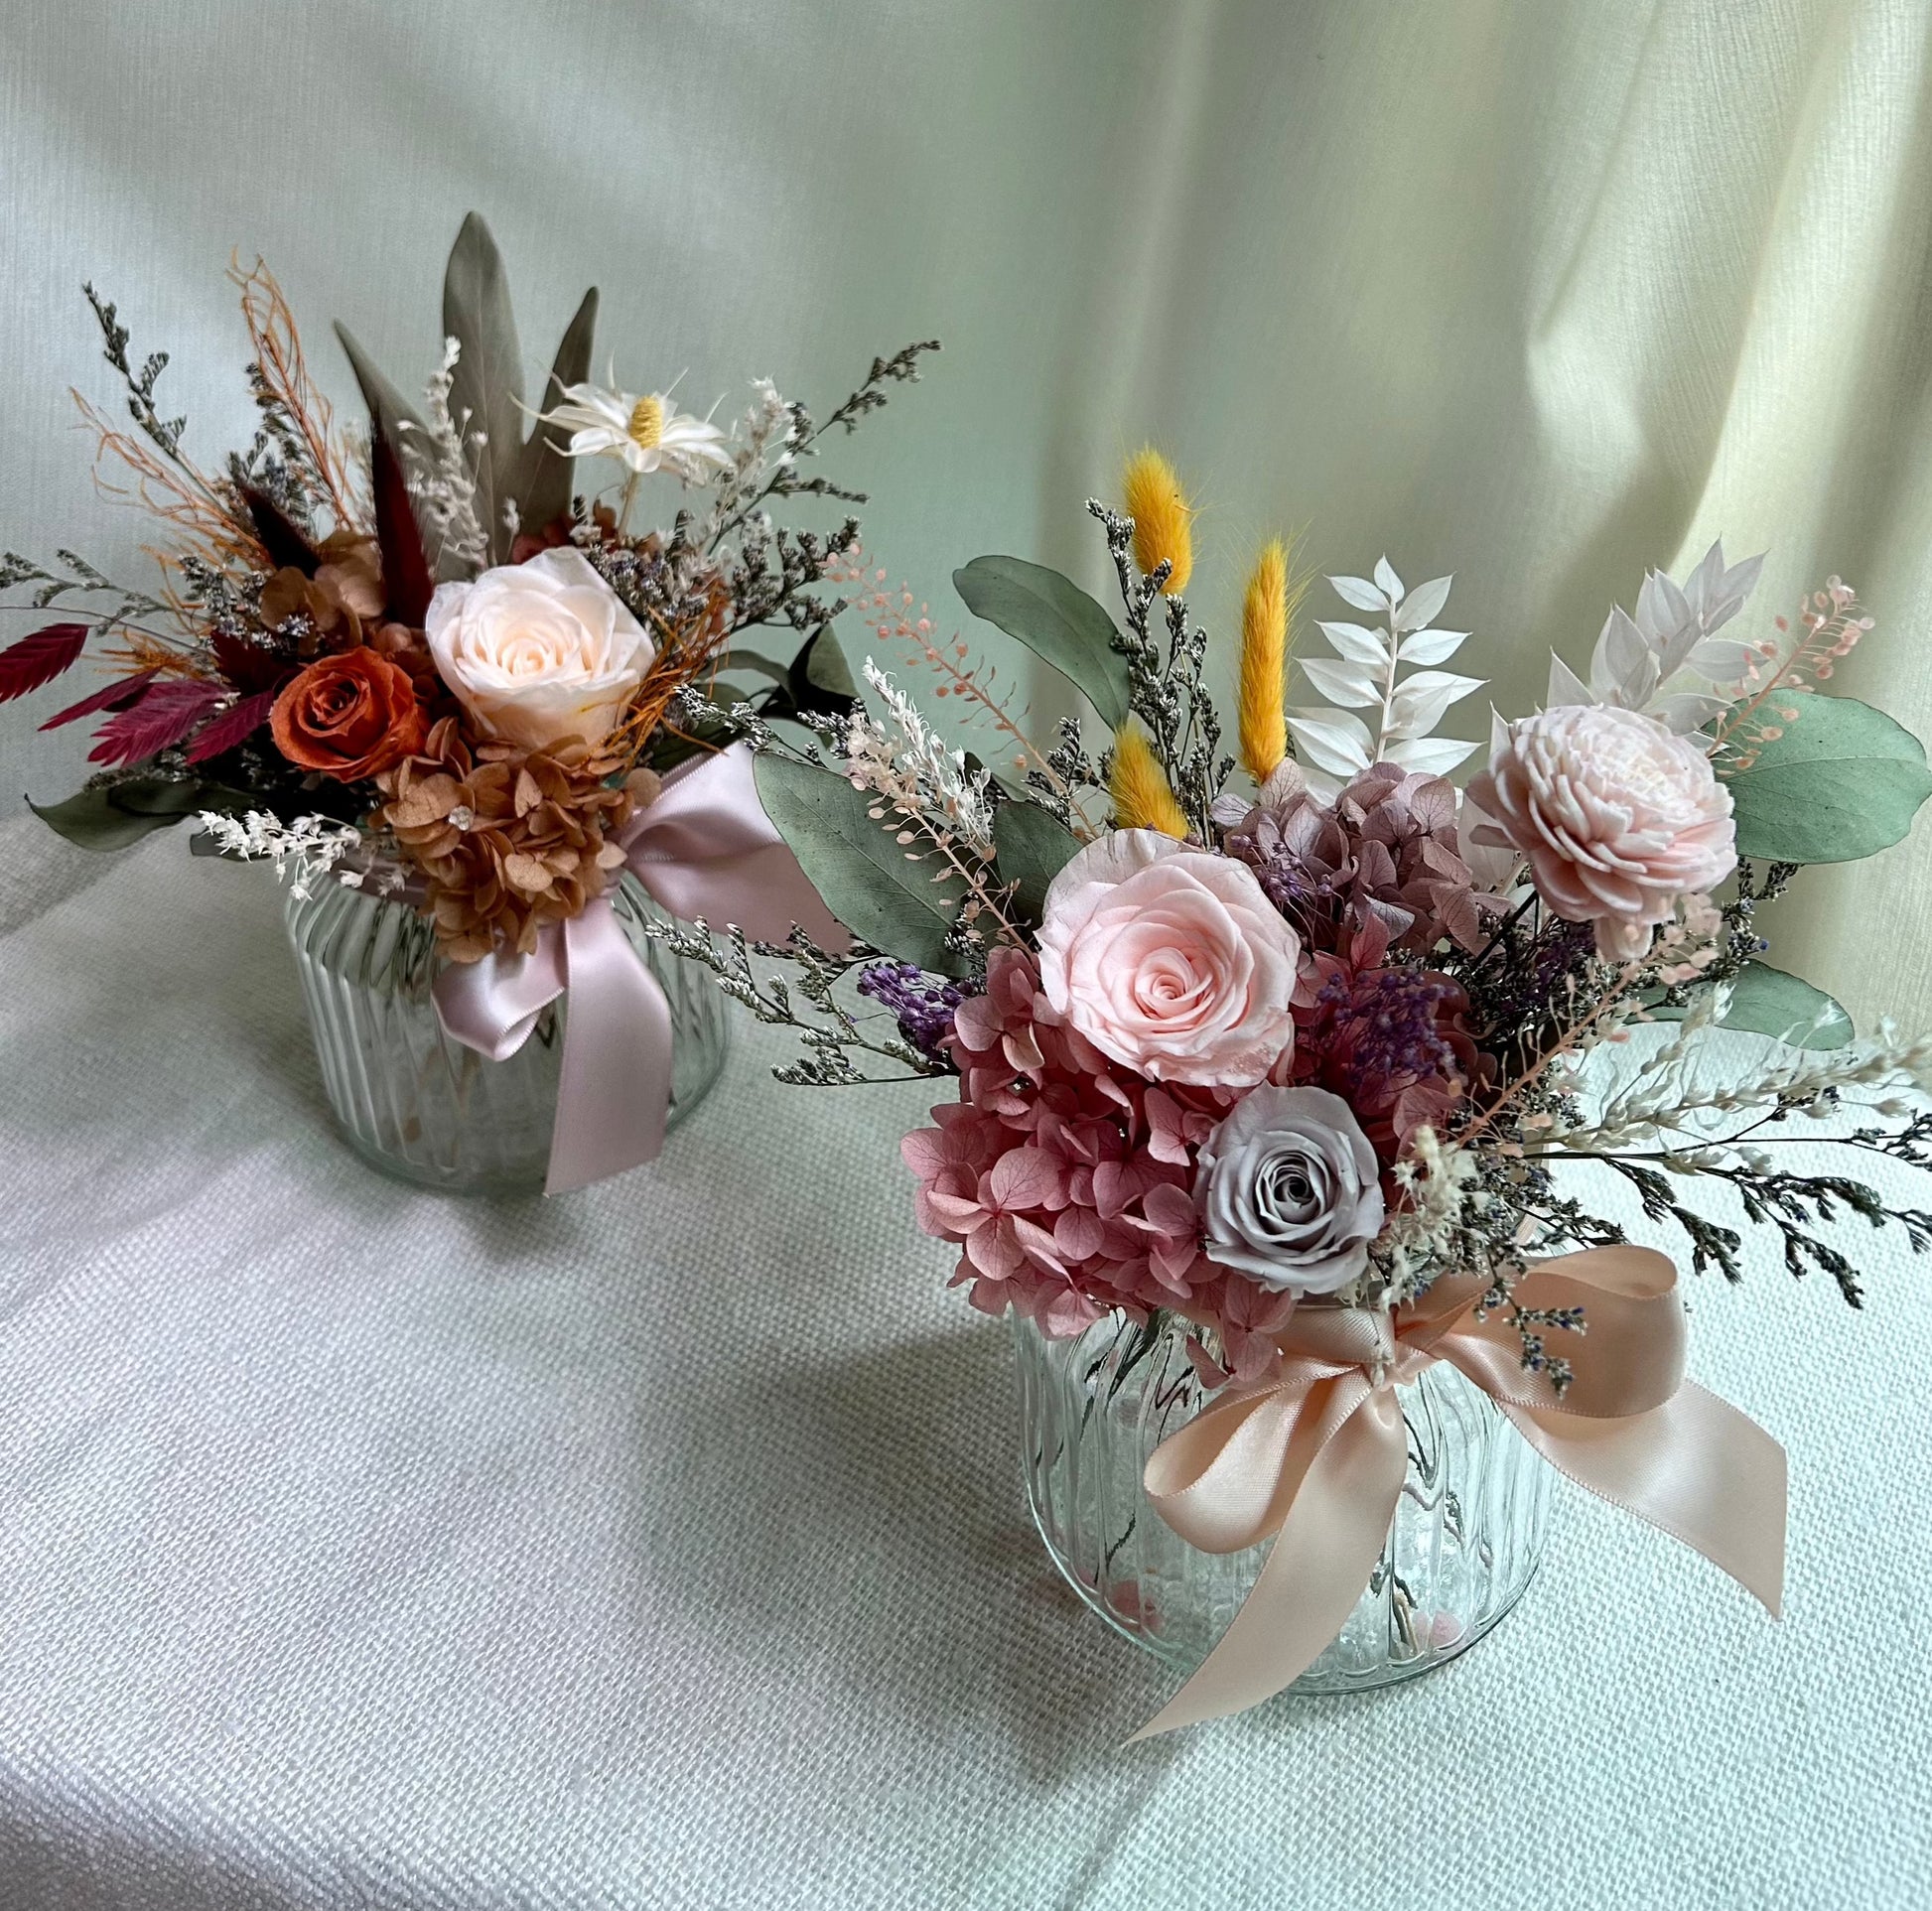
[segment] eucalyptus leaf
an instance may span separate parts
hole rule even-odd
[[[947,947],[945,938],[966,896],[966,882],[948,867],[941,875],[931,860],[897,842],[897,824],[870,816],[876,798],[833,771],[770,752],[756,757],[756,776],[762,807],[833,913],[857,936],[899,959],[940,974],[964,973],[965,958]]]
[[[474,210],[466,216],[447,264],[443,298],[443,332],[459,341],[450,395],[450,413],[467,445],[477,433],[485,441],[473,452],[483,510],[486,512],[493,559],[506,558],[509,534],[502,515],[502,502],[516,497],[523,459],[523,377],[521,353],[501,255],[485,222]]]
[[[1734,802],[1737,854],[1749,858],[1805,864],[1841,862],[1867,857],[1903,839],[1919,806],[1932,794],[1932,777],[1921,743],[1889,717],[1859,700],[1808,693],[1791,698],[1800,715],[1773,740],[1753,745],[1751,766],[1730,771],[1725,778]],[[1759,714],[1779,701],[1774,694]]]
[[[836,633],[831,625],[824,625],[802,650],[806,681],[814,688],[834,697],[855,702],[860,694]]]
[[[721,668],[726,671],[737,672],[742,671],[760,676],[774,683],[786,684],[789,674],[788,666],[776,662],[759,653],[734,647],[724,658]]]
[[[574,486],[574,461],[570,456],[571,429],[553,424],[537,424],[522,450],[514,492],[522,528],[533,533],[570,512]],[[558,347],[548,382],[538,398],[538,410],[553,410],[568,386],[588,381],[599,303],[598,288],[588,289]]]
[[[1831,996],[1798,978],[1762,962],[1751,961],[1731,985],[1728,1003],[1719,1022],[1725,1026],[1772,1035],[1795,1046],[1811,1049],[1838,1049],[1852,1040],[1856,1031],[1849,1014]]]
[[[1039,804],[1024,800],[1010,800],[999,804],[992,819],[999,883],[1017,885],[1012,909],[1029,925],[1037,925],[1042,917],[1046,891],[1053,879],[1082,846],[1072,831]]]
[[[81,848],[99,851],[116,851],[205,808],[226,806],[207,800],[207,788],[199,782],[140,778],[105,787],[84,788],[64,801],[42,807],[28,799],[30,809],[59,834]]]
[[[978,558],[953,574],[954,586],[972,614],[1015,637],[1059,672],[1084,695],[1110,729],[1119,730],[1129,711],[1129,669],[1126,657],[1113,647],[1117,632],[1112,617],[1095,600],[1058,572],[1012,556],[989,555]]]

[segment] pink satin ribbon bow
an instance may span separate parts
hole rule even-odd
[[[1148,1496],[1165,1521],[1187,1542],[1209,1553],[1237,1553],[1274,1536],[1274,1546],[1246,1601],[1201,1667],[1136,1739],[1244,1709],[1282,1691],[1333,1641],[1369,1579],[1404,1486],[1408,1444],[1395,1387],[1437,1360],[1449,1361],[1480,1388],[1539,1452],[1569,1478],[1685,1542],[1730,1573],[1776,1616],[1782,1591],[1786,1501],[1786,1455],[1770,1435],[1725,1402],[1683,1379],[1686,1333],[1674,1265],[1658,1252],[1627,1246],[1585,1250],[1538,1266],[1516,1284],[1513,1297],[1523,1308],[1584,1308],[1587,1345],[1563,1394],[1522,1367],[1520,1335],[1502,1310],[1475,1318],[1483,1283],[1447,1278],[1398,1317],[1365,1309],[1302,1304],[1279,1337],[1285,1358],[1278,1380],[1216,1401],[1151,1454],[1144,1475]]]
[[[625,934],[607,894],[566,922],[544,926],[535,952],[447,966],[432,991],[446,1034],[493,1060],[506,1059],[528,1038],[545,1007],[569,991],[557,1108],[545,1192],[573,1190],[655,1158],[663,1142],[673,1080],[672,1015],[663,990]],[[750,748],[740,744],[682,765],[667,777],[658,798],[632,817],[621,839],[629,869],[653,898],[677,917],[735,924],[756,940],[782,942],[796,923],[824,948],[843,948],[845,937],[759,803]]]

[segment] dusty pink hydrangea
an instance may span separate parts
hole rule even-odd
[[[934,1125],[906,1136],[901,1155],[920,1182],[915,1208],[921,1229],[962,1248],[956,1279],[981,1310],[998,1314],[1010,1306],[1055,1337],[1079,1333],[1116,1305],[1140,1314],[1165,1306],[1216,1324],[1231,1371],[1244,1375],[1262,1371],[1277,1353],[1269,1334],[1283,1323],[1295,1300],[1205,1260],[1191,1187],[1194,1156],[1239,1095],[1219,1088],[1154,1083],[1113,1062],[1047,1002],[1031,955],[1001,948],[990,958],[987,994],[965,1001],[956,1012],[953,1054],[961,1073],[961,1101],[932,1110]]]
[[[1048,887],[1038,939],[1040,985],[1054,1010],[1109,1059],[1161,1082],[1237,1087],[1260,1083],[1295,1036],[1289,1006],[1302,946],[1246,865],[1148,830],[1120,830],[1098,839],[1073,857]]]
[[[1599,954],[1623,960],[1644,954],[1656,925],[1670,919],[1680,897],[1712,889],[1736,866],[1731,794],[1717,778],[1700,738],[1675,735],[1655,717],[1614,707],[1572,704],[1496,728],[1488,769],[1471,780],[1469,795],[1494,823],[1474,833],[1478,843],[1498,835],[1528,860],[1535,887],[1554,912],[1567,920],[1593,923]]]
[[[1263,889],[1313,949],[1334,950],[1365,914],[1385,924],[1390,941],[1403,951],[1429,952],[1447,937],[1465,951],[1480,950],[1506,903],[1477,884],[1458,847],[1456,793],[1449,780],[1382,762],[1363,772],[1327,803],[1309,789],[1304,772],[1290,758],[1275,771],[1252,807],[1230,802],[1225,813],[1233,820],[1223,839],[1227,852],[1254,868]]]

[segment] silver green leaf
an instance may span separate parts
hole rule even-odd
[[[1126,657],[1114,647],[1116,628],[1110,614],[1084,591],[1053,569],[1009,556],[991,555],[979,557],[953,574],[955,588],[974,615],[992,623],[1027,646],[1068,680],[1086,698],[1110,729],[1119,730],[1129,711],[1129,671]]]
[[[522,449],[513,495],[522,528],[533,533],[570,511],[574,484],[574,462],[569,455],[570,430],[553,424],[538,424]],[[539,397],[538,410],[553,409],[565,387],[588,381],[599,303],[598,288],[588,289],[559,345],[547,385]]]
[[[1859,700],[1807,693],[1790,700],[1799,715],[1772,740],[1749,745],[1749,767],[1730,769],[1718,765],[1733,797],[1738,855],[1748,858],[1804,864],[1842,862],[1867,857],[1903,839],[1919,806],[1932,794],[1932,777],[1921,743],[1889,717]]]
[[[1751,961],[1729,986],[1728,1000],[1720,1019],[1721,1025],[1774,1036],[1793,1046],[1811,1049],[1843,1048],[1856,1033],[1850,1016],[1831,996],[1798,978],[1762,962]]]
[[[999,883],[1016,885],[1013,909],[1029,924],[1037,925],[1041,919],[1046,891],[1053,879],[1082,846],[1072,831],[1038,803],[1016,799],[1001,803],[994,812],[993,829]]]
[[[756,759],[756,776],[761,805],[829,908],[854,934],[891,955],[936,973],[956,975],[965,971],[965,959],[947,946],[946,937],[966,896],[966,884],[958,873],[897,840],[897,826],[891,820],[875,820],[869,812],[878,800],[835,771],[772,752]]]

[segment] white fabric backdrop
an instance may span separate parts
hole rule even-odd
[[[1033,554],[1105,584],[1082,501],[1145,434],[1172,446],[1208,507],[1197,608],[1224,630],[1256,540],[1301,525],[1323,569],[1364,568],[1385,548],[1406,575],[1458,574],[1451,610],[1477,632],[1462,661],[1519,711],[1539,696],[1550,643],[1581,659],[1613,598],[1630,602],[1645,565],[1694,557],[1721,530],[1737,553],[1773,545],[1759,606],[1765,618],[1835,569],[1864,591],[1882,626],[1839,680],[1932,733],[1932,652],[1917,638],[1932,601],[1932,326],[1926,324],[1932,169],[1924,0],[1299,0],[817,1],[815,5],[345,0],[325,8],[238,0],[10,0],[0,38],[0,542],[43,553],[64,540],[126,564],[143,532],[93,500],[66,387],[112,395],[77,289],[88,276],[120,303],[138,343],[177,351],[167,379],[207,455],[247,429],[239,326],[220,275],[231,248],[264,253],[284,279],[335,391],[351,392],[325,321],[345,316],[399,378],[429,367],[443,258],[465,209],[483,209],[507,252],[529,351],[545,355],[587,282],[605,289],[602,341],[638,385],[687,372],[682,392],[705,403],[760,372],[829,405],[877,349],[938,333],[949,348],[928,381],[849,447],[879,559],[952,618],[951,569],[988,548]],[[1932,1020],[1932,966],[1898,956],[1932,934],[1932,861],[1909,843],[1873,864],[1807,877],[1779,953],[1855,1008]],[[0,711],[4,802],[67,793],[83,751]]]
[[[268,873],[191,861],[165,839],[102,868],[22,821],[0,826],[0,893],[38,896],[36,916],[0,942],[0,1911],[822,1911],[1432,1906],[1474,1911],[1906,1911],[1932,1900],[1932,1754],[1923,1628],[1932,1558],[1918,1270],[1863,1231],[1846,1242],[1869,1274],[1865,1316],[1756,1256],[1746,1292],[1697,1285],[1692,1369],[1787,1442],[1793,1479],[1788,1616],[1776,1626],[1713,1567],[1561,1483],[1549,1561],[1518,1611],[1462,1661],[1412,1686],[1361,1700],[1301,1703],[1123,1750],[1170,1684],[1059,1587],[1026,1520],[1005,1333],[943,1289],[947,1252],[915,1235],[894,1142],[929,1099],[919,1086],[837,1098],[769,1083],[776,1043],[753,1039],[656,1166],[557,1202],[451,1202],[382,1182],[330,1135]]]
[[[265,883],[186,862],[175,840],[109,865],[19,827],[0,861],[0,1907],[1232,1904],[1917,1905],[1932,1891],[1922,1601],[1929,1548],[1913,1268],[1875,1257],[1865,1320],[1760,1267],[1749,1296],[1700,1292],[1696,1370],[1784,1437],[1795,1462],[1790,1618],[1773,1629],[1708,1568],[1569,1494],[1549,1570],[1505,1631],[1454,1670],[1384,1700],[1294,1709],[1120,1754],[1161,1682],[1058,1594],[1023,1526],[999,1335],[939,1289],[945,1257],[914,1239],[890,1145],[921,1098],[773,1099],[757,1044],[657,1169],[548,1208],[445,1205],[376,1182],[329,1140]],[[621,371],[708,397],[760,372],[829,403],[874,349],[940,333],[935,373],[849,447],[879,559],[954,616],[946,574],[981,549],[1020,550],[1102,581],[1079,501],[1145,434],[1171,445],[1209,505],[1199,609],[1224,621],[1254,539],[1302,523],[1325,568],[1454,569],[1472,667],[1523,708],[1555,640],[1575,659],[1647,561],[1775,543],[1765,613],[1832,568],[1856,580],[1885,622],[1841,682],[1932,731],[1921,608],[1932,601],[1927,399],[1927,10],[1916,0],[1460,0],[1153,5],[826,0],[817,5],[287,5],[13,0],[0,24],[0,545],[132,559],[142,527],[94,500],[64,388],[112,396],[76,287],[91,275],[153,346],[205,452],[246,431],[240,330],[219,275],[232,246],[270,257],[340,397],[326,319],[346,317],[399,377],[432,356],[441,262],[464,209],[483,209],[505,247],[533,355],[595,278]],[[1780,953],[1857,1007],[1932,1018],[1927,858],[1911,844],[1869,866],[1811,876]],[[82,751],[0,711],[4,801],[66,793]]]

